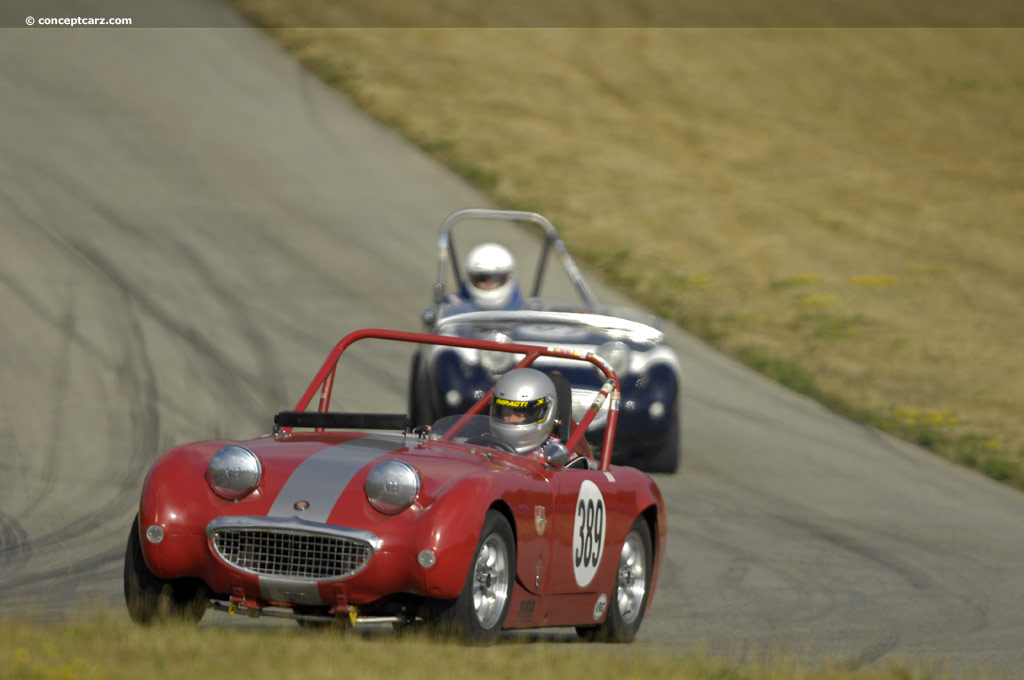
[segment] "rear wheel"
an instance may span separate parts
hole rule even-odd
[[[651,581],[653,553],[650,530],[642,517],[636,520],[628,533],[621,552],[619,565],[608,611],[605,621],[601,625],[590,627],[577,627],[577,633],[583,640],[624,643],[633,641],[644,617]]]
[[[487,513],[475,553],[462,591],[456,600],[438,605],[432,617],[432,622],[439,631],[474,641],[484,641],[496,638],[500,632],[509,609],[515,573],[516,548],[512,531],[507,519],[499,512],[492,510]]]
[[[209,604],[207,587],[201,580],[189,578],[172,580],[162,579],[151,572],[145,562],[139,536],[139,523],[136,515],[129,535],[126,550],[124,570],[124,596],[130,616],[135,623],[146,624],[165,621],[182,621],[198,623]]]

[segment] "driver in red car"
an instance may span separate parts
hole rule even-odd
[[[517,454],[531,457],[541,461],[564,465],[568,463],[572,457],[562,442],[552,433],[556,421],[557,405],[556,389],[551,379],[541,371],[531,368],[520,368],[509,371],[499,378],[492,393],[490,413],[490,432],[513,449]]]

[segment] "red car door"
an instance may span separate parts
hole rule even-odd
[[[619,555],[609,534],[609,527],[619,523],[609,521],[609,513],[615,511],[620,496],[612,473],[588,470],[565,469],[556,473],[552,480],[555,490],[554,554],[549,593],[553,594],[592,593],[608,588],[608,584],[599,584],[598,572],[607,573],[609,561],[614,561],[613,570],[617,568]]]

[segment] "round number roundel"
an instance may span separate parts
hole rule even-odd
[[[596,573],[603,551],[605,541],[606,509],[600,489],[592,481],[586,480],[582,482],[576,502],[573,535],[573,565],[575,578],[578,586],[584,587],[590,584]]]

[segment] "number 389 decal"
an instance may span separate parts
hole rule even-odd
[[[587,586],[595,576],[602,555],[605,540],[606,510],[600,489],[592,481],[584,480],[581,485],[576,504],[573,532],[573,562],[575,578],[578,586],[583,587]]]

